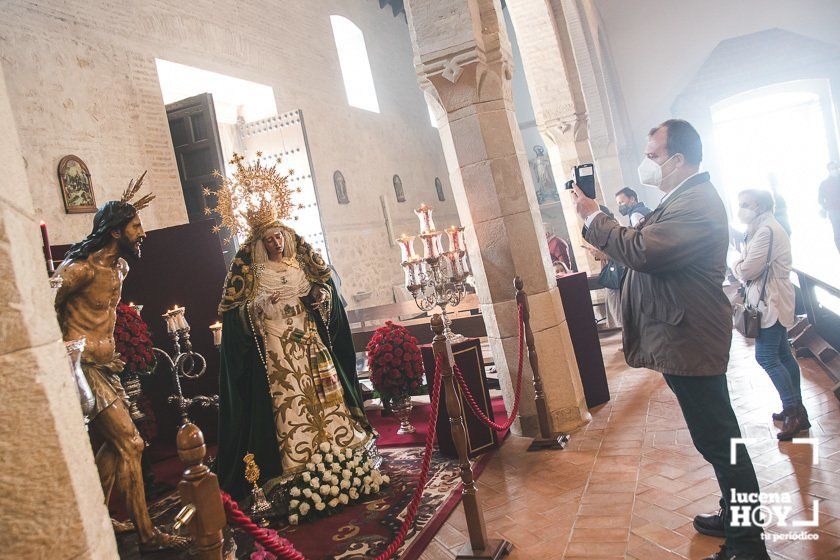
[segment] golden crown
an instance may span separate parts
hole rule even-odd
[[[213,227],[214,234],[226,227],[230,232],[230,237],[257,232],[278,221],[290,218],[297,219],[292,213],[295,209],[301,209],[302,205],[293,203],[292,194],[301,192],[300,187],[292,188],[288,183],[294,172],[291,168],[285,176],[276,168],[280,162],[279,156],[273,165],[268,166],[261,164],[262,152],[257,151],[255,163],[243,166],[244,156],[234,153],[229,163],[236,166],[232,179],[222,175],[218,170],[213,171],[214,176],[222,179],[222,183],[217,190],[203,189],[204,196],[215,196],[216,204],[214,208],[205,208],[205,214],[209,216],[214,212],[220,217],[220,224]]]

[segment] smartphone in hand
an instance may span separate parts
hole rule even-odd
[[[573,167],[574,178],[565,183],[565,189],[569,190],[573,189],[575,183],[587,197],[591,199],[596,199],[594,172],[594,165],[590,163]]]
[[[575,183],[588,198],[592,199],[596,199],[595,181],[594,164],[590,163],[576,166],[574,168]]]

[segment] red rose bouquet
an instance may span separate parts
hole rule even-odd
[[[421,388],[423,384],[424,367],[420,351],[415,337],[411,336],[403,326],[387,321],[385,325],[377,329],[366,348],[372,383],[374,387],[384,399],[391,399],[401,395],[422,394]]]
[[[126,365],[123,374],[144,375],[151,373],[154,369],[156,364],[156,357],[153,351],[153,345],[148,327],[137,311],[128,305],[121,302],[117,305],[114,335],[116,346],[116,350]]]

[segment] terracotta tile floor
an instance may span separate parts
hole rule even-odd
[[[646,560],[700,558],[718,550],[720,540],[696,534],[690,522],[696,513],[716,511],[720,493],[711,468],[694,449],[675,399],[658,372],[628,368],[618,350],[619,338],[615,335],[602,342],[613,400],[591,411],[592,422],[573,434],[569,448],[563,451],[525,452],[529,440],[511,435],[480,477],[479,486],[489,535],[506,538],[516,545],[510,559],[619,558]],[[832,382],[813,360],[802,359],[804,401],[814,426],[809,435],[819,439],[819,465],[813,465],[809,446],[777,442],[770,414],[780,408],[779,399],[768,377],[753,360],[753,348],[735,334],[728,377],[732,399],[744,436],[760,440],[748,446],[763,491],[791,492],[793,503],[792,519],[812,519],[812,501],[819,499],[819,525],[808,530],[819,535],[819,540],[768,542],[774,560],[840,559],[840,408],[830,389]],[[422,556],[421,560],[451,559],[467,539],[463,510],[459,505]],[[770,533],[787,532],[788,528],[770,527]]]

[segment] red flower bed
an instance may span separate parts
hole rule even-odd
[[[124,374],[144,375],[152,372],[156,364],[156,357],[152,349],[153,345],[148,327],[137,311],[121,302],[117,305],[114,335],[116,345],[116,349],[125,365]]]
[[[421,390],[424,374],[423,362],[416,338],[409,334],[403,326],[387,321],[385,326],[378,328],[366,347],[373,386],[384,398],[392,398],[406,394],[422,394]]]

